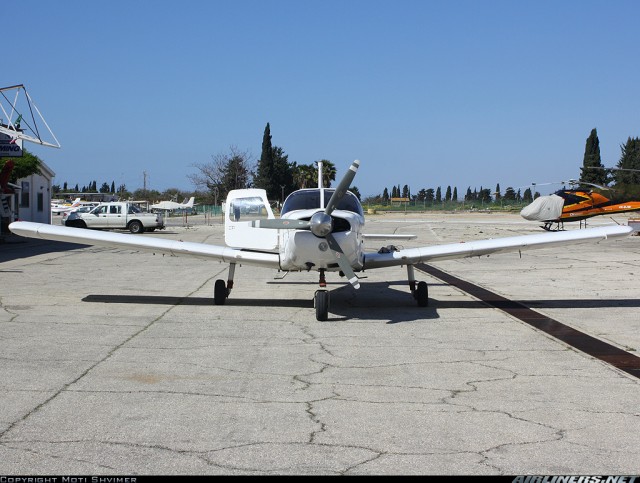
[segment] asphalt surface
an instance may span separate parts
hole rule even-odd
[[[94,474],[107,475],[205,474],[246,475],[292,474],[311,475],[518,475],[523,474],[640,475],[640,380],[606,361],[590,355],[431,275],[417,272],[418,279],[429,282],[429,307],[419,308],[408,291],[404,266],[367,272],[357,292],[335,274],[326,275],[332,295],[328,322],[316,322],[312,300],[318,273],[284,273],[248,266],[237,267],[234,288],[226,306],[212,304],[214,280],[228,276],[225,264],[124,250],[88,247],[7,236],[0,247],[0,475]],[[434,263],[433,267],[523,305],[566,326],[640,357],[640,236],[632,236],[622,240]],[[515,215],[464,214],[368,215],[366,233],[416,233],[419,238],[403,245],[416,246],[543,232],[538,226]],[[223,244],[221,220],[171,219],[167,231],[142,235]],[[588,221],[593,226],[614,222],[602,216]]]

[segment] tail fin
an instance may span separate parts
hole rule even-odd
[[[189,208],[193,207],[195,199],[195,197],[191,197],[187,203],[186,202],[186,207],[190,207]]]

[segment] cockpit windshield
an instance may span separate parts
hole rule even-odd
[[[320,207],[320,189],[305,189],[290,194],[285,201],[281,212],[281,216],[290,211],[312,209],[316,209]],[[347,191],[336,208],[340,210],[350,211],[363,216],[362,206],[356,196]],[[324,208],[326,208],[332,195],[336,191],[333,189],[324,189]]]
[[[586,201],[590,200],[589,196],[570,191],[564,190],[558,190],[555,194],[561,197],[565,200],[565,206],[576,204]]]

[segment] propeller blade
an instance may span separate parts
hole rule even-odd
[[[358,160],[354,160],[347,172],[342,179],[330,199],[326,209],[325,208],[325,213],[329,215],[334,211],[336,207],[343,197],[350,186],[359,167],[360,161]]]
[[[251,226],[255,228],[280,229],[310,229],[310,222],[305,220],[285,219],[264,219],[258,220],[251,221]]]
[[[325,237],[331,250],[332,250],[336,260],[342,271],[348,279],[351,284],[354,288],[359,289],[360,287],[359,281],[352,268],[350,264],[340,246],[335,239],[331,233],[328,233]]]

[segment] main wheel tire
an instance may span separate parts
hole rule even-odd
[[[139,234],[144,232],[144,228],[141,222],[137,221],[131,221],[129,225],[129,231],[133,234]]]
[[[221,279],[217,279],[215,283],[214,288],[214,301],[216,305],[224,305],[227,298],[228,294],[225,281]]]
[[[329,299],[329,292],[326,290],[319,290],[315,292],[314,298],[314,302],[316,313],[316,319],[319,321],[325,321],[328,319]]]
[[[422,281],[417,284],[417,288],[415,294],[415,295],[419,307],[424,307],[428,306],[428,287],[426,282]]]

